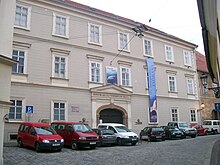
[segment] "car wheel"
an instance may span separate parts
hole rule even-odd
[[[71,149],[74,150],[78,149],[77,143],[74,141],[72,141],[71,145]]]
[[[117,140],[117,145],[122,145],[122,141],[119,137]]]
[[[35,145],[35,150],[38,152],[40,152],[41,148],[40,150],[40,145],[37,141]]]
[[[22,148],[23,147],[22,140],[20,139],[17,140],[18,147]]]
[[[131,143],[132,146],[135,146],[136,145],[136,141],[135,143]]]
[[[94,145],[90,146],[91,149],[95,149],[96,147],[96,145]]]
[[[197,136],[195,135],[190,136],[193,138],[194,138]]]

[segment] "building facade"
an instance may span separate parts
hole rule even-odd
[[[200,108],[199,112],[198,110],[199,115],[197,115],[202,117],[197,117],[201,120],[197,122],[202,122],[203,120],[218,119],[219,121],[220,117],[220,112],[218,108],[217,109],[216,104],[220,103],[220,99],[215,97],[214,91],[213,90],[216,84],[213,83],[210,75],[209,74],[206,62],[206,57],[200,53],[196,51],[196,59],[198,74],[199,83],[200,93],[200,100],[202,105],[203,103],[204,107],[205,108]]]
[[[199,93],[195,51],[196,45],[134,21],[103,11],[68,0],[18,0],[16,8],[12,57],[20,62],[12,67],[11,107],[9,111],[9,121],[6,125],[5,134],[5,141],[12,141],[15,136],[19,122],[24,121],[43,121],[51,122],[59,120],[70,121],[85,121],[92,127],[96,127],[99,122],[115,122],[124,124],[137,133],[144,127],[150,124],[166,125],[170,121],[186,121],[190,123],[198,122],[197,111],[199,107]]]

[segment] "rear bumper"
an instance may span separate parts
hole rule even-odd
[[[133,143],[137,143],[138,142],[138,138],[121,138],[121,140],[122,144]]]

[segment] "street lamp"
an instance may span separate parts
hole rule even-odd
[[[202,84],[204,88],[204,93],[207,94],[207,90],[213,90],[214,94],[216,98],[220,98],[220,88],[218,84],[216,83],[215,82],[215,87],[208,88],[207,79],[208,78],[207,74],[203,73],[200,77],[200,78],[202,82]]]
[[[202,102],[200,106],[201,108],[196,111],[199,112],[199,119],[201,125],[202,123],[202,112],[200,111],[204,110],[205,106],[204,102],[203,104]]]

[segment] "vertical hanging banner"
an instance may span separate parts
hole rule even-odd
[[[158,123],[157,110],[157,104],[156,87],[156,78],[155,71],[154,62],[153,58],[146,58],[146,62],[148,70],[147,69],[148,73],[148,77],[149,91],[149,100],[150,104],[149,111],[149,123]]]
[[[116,84],[117,85],[118,84],[117,79],[117,68],[108,66],[106,66],[106,78],[107,84]]]

